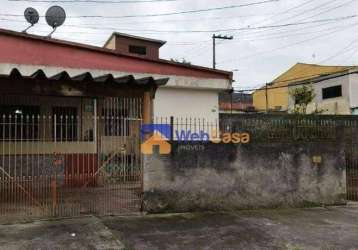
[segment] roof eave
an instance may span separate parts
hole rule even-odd
[[[13,31],[0,28],[0,34],[11,36],[20,37],[25,39],[29,39],[36,40],[48,43],[57,44],[57,45],[73,47],[86,50],[102,53],[109,54],[115,56],[120,56],[133,59],[145,61],[165,64],[185,68],[202,71],[209,72],[220,75],[225,76],[225,78],[231,81],[233,80],[233,72],[221,70],[213,69],[201,66],[195,65],[190,65],[178,63],[163,59],[158,59],[144,58],[139,56],[126,54],[117,52],[113,50],[91,45],[73,42],[46,37],[30,34]]]

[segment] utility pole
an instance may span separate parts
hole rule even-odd
[[[213,41],[213,69],[216,69],[216,39],[227,40],[233,40],[233,36],[228,36],[216,35],[214,33],[212,37]]]

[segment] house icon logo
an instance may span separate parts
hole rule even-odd
[[[144,141],[141,146],[141,150],[143,154],[148,155],[152,155],[154,152],[154,148],[157,147],[159,148],[159,154],[163,155],[172,153],[171,152],[171,144],[168,142],[171,137],[171,126],[167,124],[146,124],[141,126],[141,136]],[[145,138],[148,134],[152,134],[149,138]]]

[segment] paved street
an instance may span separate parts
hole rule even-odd
[[[27,249],[32,250],[68,250],[77,249],[81,250],[90,249],[108,250],[113,249],[124,249],[118,240],[114,238],[110,231],[106,228],[100,220],[94,217],[85,217],[87,218],[46,221],[40,221],[32,223],[9,225],[4,225],[0,226],[0,249],[13,250],[19,249],[23,250]]]
[[[358,249],[358,207],[350,207],[340,207],[301,209],[242,211],[231,213],[212,213],[140,216],[128,217],[111,217],[99,218],[91,217],[76,219],[45,221],[25,224],[7,225],[0,226],[0,249],[143,249],[252,249],[290,249],[294,250],[303,249]]]

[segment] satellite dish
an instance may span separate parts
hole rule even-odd
[[[53,6],[49,8],[46,13],[46,23],[54,29],[49,36],[51,36],[59,26],[63,25],[66,19],[66,13],[64,9],[62,7],[58,6]]]
[[[28,29],[35,25],[39,20],[39,14],[36,9],[29,7],[24,12],[24,16],[28,23],[30,23],[30,26],[23,31],[24,32],[26,33]]]
[[[39,14],[36,9],[30,7],[26,9],[24,13],[25,19],[32,25],[36,25],[34,24],[38,23],[39,19]]]

